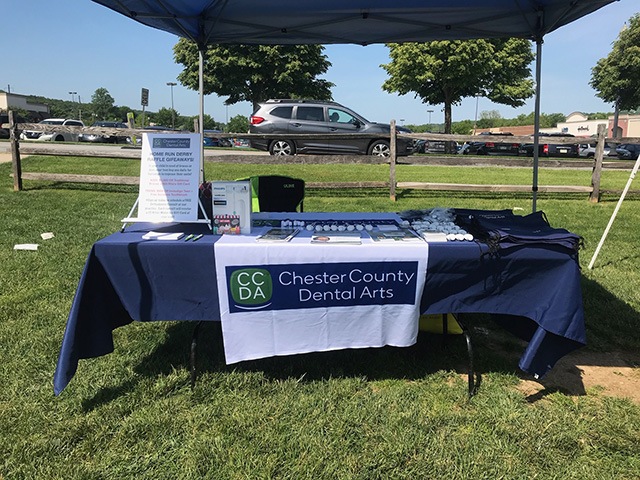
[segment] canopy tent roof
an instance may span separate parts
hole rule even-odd
[[[618,0],[92,0],[143,24],[193,40],[199,47],[200,128],[202,133],[204,114],[203,74],[204,50],[208,44],[360,44],[418,42],[441,40],[461,40],[483,38],[526,38],[536,42],[536,91],[532,193],[535,213],[538,184],[538,145],[539,139],[541,48],[544,35]],[[201,181],[204,171],[201,165]]]
[[[462,39],[519,37],[539,41],[546,34],[616,0],[258,0],[92,0],[141,23],[192,40],[202,47],[208,44],[361,44],[415,42]]]

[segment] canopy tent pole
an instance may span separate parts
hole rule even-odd
[[[542,45],[543,41],[541,36],[536,39],[536,76],[534,122],[533,164],[532,194],[532,211],[534,214],[537,210],[538,174],[539,154],[539,141],[540,117],[541,65]]]
[[[635,177],[640,166],[640,155],[635,163],[627,183],[616,206],[607,226],[600,241],[588,266],[588,269],[591,270],[595,262],[601,248],[615,219],[615,218],[630,187],[632,182]]]
[[[200,46],[198,50],[199,54],[199,95],[200,99],[199,118],[200,148],[200,185],[205,181],[204,172],[204,56],[206,47]]]

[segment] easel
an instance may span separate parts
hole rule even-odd
[[[149,222],[149,220],[147,219],[132,216],[134,212],[137,208],[139,203],[139,196],[135,202],[127,217],[124,218],[120,221],[122,222],[121,233],[125,231],[126,226],[130,223]],[[177,223],[196,224],[207,224],[212,232],[213,228],[212,222],[209,218],[203,205],[200,198],[198,198],[199,211],[204,215],[204,219],[200,219],[187,221],[182,220]]]
[[[140,189],[139,194],[127,217],[123,218],[121,231],[123,233],[128,223],[146,222],[155,223],[160,222],[208,224],[212,232],[213,226],[199,196],[197,183],[195,189],[191,190],[197,180],[196,175],[200,175],[201,158],[199,158],[201,148],[193,149],[193,142],[201,142],[201,136],[192,134],[169,135],[143,133],[143,145],[141,159]],[[185,212],[181,215],[173,213],[171,206],[178,206]],[[198,204],[195,213],[192,204],[196,197]],[[198,171],[194,169],[194,160],[197,160]],[[143,198],[142,213],[140,212],[141,198]],[[204,218],[197,218],[202,211]],[[137,216],[133,216],[137,208]]]

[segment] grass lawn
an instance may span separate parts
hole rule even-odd
[[[303,355],[224,365],[220,328],[215,322],[204,327],[200,343],[201,374],[194,392],[189,387],[189,344],[193,326],[179,322],[134,323],[115,331],[115,353],[81,362],[76,376],[60,397],[53,396],[52,379],[69,308],[91,244],[118,229],[137,197],[136,187],[25,181],[23,192],[12,192],[11,164],[0,164],[0,432],[0,479],[271,479],[436,479],[640,479],[640,406],[627,399],[606,396],[600,388],[589,388],[583,396],[554,391],[532,400],[516,386],[527,376],[516,368],[523,346],[480,315],[471,324],[483,379],[478,395],[468,400],[465,383],[465,346],[460,338],[443,347],[440,337],[421,334],[417,346],[401,349],[388,348]],[[586,268],[615,207],[618,197],[606,194],[598,204],[589,203],[585,194],[539,194],[538,209],[545,211],[551,224],[583,235],[586,244],[580,255],[589,351],[637,353],[640,346],[640,195],[632,192],[625,201],[592,271]],[[305,211],[395,211],[441,207],[531,210],[531,195],[400,191],[396,202],[390,201],[386,190],[307,190]],[[206,164],[207,179],[233,179],[261,173],[279,173],[315,181],[388,180],[387,166],[251,165]],[[531,182],[531,170],[514,168],[399,166],[397,181],[526,184]],[[139,161],[45,156],[25,158],[22,170],[86,174],[139,175]],[[590,171],[540,169],[540,184],[589,185]],[[627,182],[629,171],[603,171],[602,189],[621,190]],[[40,243],[38,252],[13,251],[16,243]],[[54,232],[55,238],[43,242],[42,232]]]

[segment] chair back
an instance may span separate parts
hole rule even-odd
[[[305,193],[305,184],[304,180],[285,176],[272,175],[250,177],[252,189],[252,211],[269,212],[290,212],[303,211],[303,204]]]

